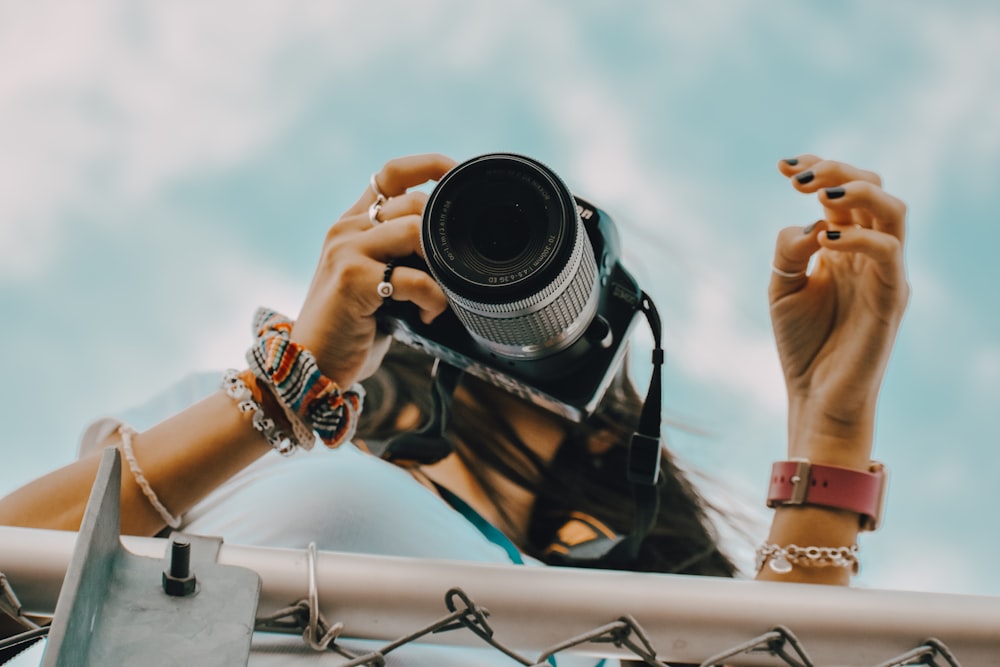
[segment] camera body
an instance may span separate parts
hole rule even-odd
[[[445,291],[450,307],[430,324],[423,324],[413,303],[387,301],[377,315],[381,326],[401,342],[424,351],[450,365],[574,421],[581,421],[594,412],[624,359],[628,338],[641,309],[643,294],[635,280],[621,264],[618,234],[608,213],[573,195],[554,172],[535,160],[508,152],[482,155],[456,166],[438,182],[425,207],[421,237],[424,259],[413,256],[397,262],[429,271]]]

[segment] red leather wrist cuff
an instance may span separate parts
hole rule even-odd
[[[803,459],[775,462],[773,466],[767,497],[767,506],[772,507],[795,505],[815,505],[850,511],[859,514],[861,530],[869,531],[877,529],[882,517],[887,479],[887,472],[882,464],[873,461],[868,472],[834,466],[815,464]]]

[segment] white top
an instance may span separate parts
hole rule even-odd
[[[505,548],[491,541],[465,517],[403,470],[347,444],[333,451],[321,446],[286,457],[270,452],[229,480],[183,516],[182,532],[223,538],[226,543],[304,549],[313,541],[319,550],[498,563],[512,562]],[[95,447],[122,421],[141,431],[216,390],[221,374],[193,375],[142,406],[125,411],[119,418],[100,419],[87,429],[81,441],[81,452]],[[472,649],[411,644],[389,653],[388,665],[484,666],[520,664],[489,647]],[[337,665],[346,660],[335,653],[315,653],[299,636],[257,632],[249,664],[254,667],[294,664]],[[593,659],[566,655],[556,657],[559,667],[593,666],[601,663]],[[354,652],[368,652],[389,642],[343,642]],[[603,666],[610,667],[614,661],[604,661]]]

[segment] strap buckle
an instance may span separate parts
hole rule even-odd
[[[873,516],[861,515],[861,530],[868,532],[877,530],[880,527],[885,511],[888,483],[888,471],[882,463],[875,461],[871,461],[868,471],[880,477],[880,487],[878,497],[877,510]]]
[[[804,505],[806,501],[810,484],[812,463],[806,459],[792,459],[796,464],[796,468],[795,472],[789,479],[792,485],[792,491],[789,499],[783,504],[790,505]]]

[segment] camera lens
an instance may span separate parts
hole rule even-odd
[[[598,297],[597,270],[590,241],[579,217],[574,197],[553,171],[534,160],[513,154],[487,154],[460,164],[443,177],[428,200],[423,219],[422,241],[428,267],[447,295],[453,310],[473,337],[498,356],[516,359],[540,358],[565,349],[581,336],[596,313]]]

